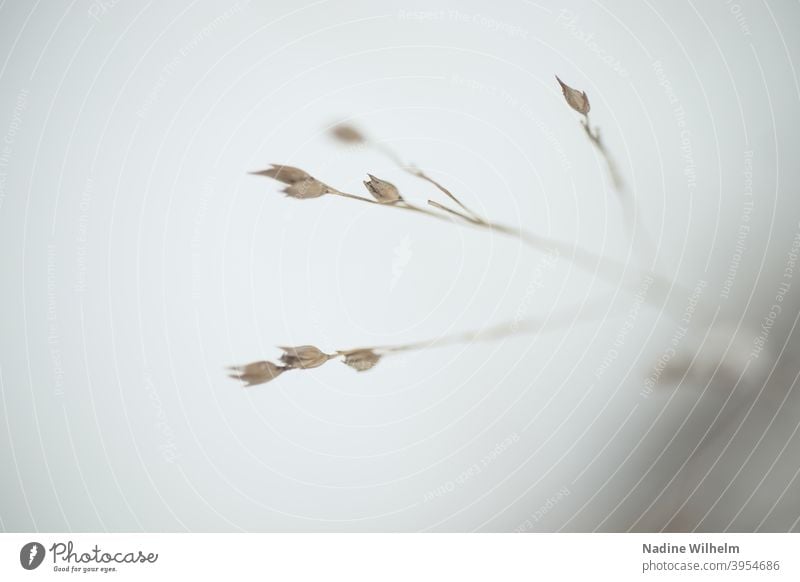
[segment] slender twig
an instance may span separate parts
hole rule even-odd
[[[587,113],[580,122],[588,138],[604,159],[622,211],[624,225],[629,239],[633,242],[634,226],[637,221],[641,222],[634,197],[627,190],[616,163],[601,138],[600,129],[590,125],[589,117]],[[637,247],[640,250],[646,250],[645,254],[651,254],[654,247],[645,230],[639,233],[639,239]]]
[[[544,319],[514,320],[485,329],[453,334],[429,340],[403,344],[363,347],[337,350],[329,354],[314,346],[282,347],[283,353],[278,364],[268,361],[258,361],[243,365],[229,367],[231,377],[242,381],[248,386],[263,384],[275,379],[287,371],[319,367],[332,360],[341,358],[342,362],[358,371],[365,371],[371,369],[385,357],[403,352],[424,350],[459,344],[497,340],[529,333],[544,333],[560,329],[566,324],[571,325],[596,319],[607,311],[606,304],[599,303],[589,309],[584,305],[564,310],[557,315],[551,315]]]
[[[572,88],[556,76],[566,102],[574,110],[582,115],[581,124],[587,137],[599,153],[605,162],[614,189],[621,207],[623,223],[629,240],[633,243],[634,226],[639,217],[633,194],[627,192],[621,174],[613,157],[602,140],[599,128],[592,126],[589,119],[590,103],[588,97],[585,92]],[[653,248],[648,236],[643,232],[640,236],[637,247],[639,251],[645,250],[648,255],[652,253]]]
[[[622,195],[624,187],[624,183],[615,161],[602,140],[599,128],[591,126],[588,114],[584,114],[584,118],[581,120],[581,124],[587,136],[591,142],[596,148],[603,158],[605,162],[613,185],[618,194]]]
[[[474,222],[479,223],[486,221],[476,213],[465,206],[452,192],[437,181],[433,179],[423,172],[422,170],[416,169],[412,166],[408,171],[412,174],[432,184],[433,185],[462,208],[467,214],[471,216]]]
[[[406,172],[431,184],[458,206],[458,210],[432,200],[426,202],[438,211],[416,205],[404,199],[395,185],[370,175],[364,184],[374,199],[342,191],[318,180],[303,170],[288,166],[277,166],[255,173],[275,179],[287,184],[284,193],[298,199],[316,198],[328,194],[380,206],[410,211],[439,219],[493,231],[516,238],[525,244],[539,250],[555,250],[569,257],[575,265],[594,275],[598,275],[615,284],[619,284],[627,270],[626,265],[583,249],[516,228],[486,220],[472,211],[447,188],[416,167],[406,165],[400,156],[384,145],[366,140],[360,132],[347,126],[334,131],[344,141],[370,143]],[[486,330],[455,335],[429,342],[339,350],[328,354],[311,345],[281,348],[284,352],[279,363],[261,361],[231,368],[231,376],[243,381],[248,386],[269,382],[287,371],[319,367],[333,359],[342,358],[344,363],[359,371],[371,369],[382,357],[394,353],[449,344],[501,338],[518,333],[545,330],[543,324],[529,322],[519,325],[505,324]],[[587,115],[589,108],[587,96],[570,88],[559,81],[570,105],[584,115],[583,126],[588,137],[603,155],[613,176],[617,175],[615,167],[600,138],[599,131],[591,128]],[[647,273],[654,280],[650,288],[659,289],[658,296],[667,298],[674,284],[669,281],[662,281],[658,275]],[[630,284],[635,280],[629,279],[623,283]],[[649,293],[646,300],[653,301]]]
[[[414,212],[452,223],[479,228],[512,237],[537,250],[556,249],[571,260],[577,266],[588,273],[602,278],[613,285],[622,284],[627,287],[632,288],[638,285],[643,275],[651,276],[654,280],[651,291],[646,300],[660,307],[659,301],[669,296],[671,290],[675,287],[680,288],[674,282],[662,279],[658,274],[643,271],[636,267],[631,268],[632,275],[623,278],[630,268],[616,260],[596,254],[581,248],[576,245],[562,242],[506,225],[472,217],[434,201],[428,201],[428,205],[445,213],[434,211],[428,208],[417,206],[401,197],[395,186],[372,176],[370,184],[379,183],[389,197],[387,203],[342,191],[318,180],[301,170],[287,166],[277,166],[272,169],[257,173],[290,183],[290,187],[284,190],[287,194],[302,198],[312,198],[327,193],[385,208],[391,208]],[[313,192],[316,196],[309,196],[304,192]],[[281,174],[290,176],[281,179]]]
[[[489,223],[481,219],[477,219],[457,211],[432,200],[428,200],[427,203],[432,206],[449,213],[470,223],[476,225],[488,225]]]
[[[563,324],[593,321],[599,317],[607,306],[598,302],[592,307],[587,308],[584,306],[565,309],[557,315],[551,315],[545,320],[539,319],[515,320],[498,324],[485,329],[458,333],[431,340],[405,344],[381,346],[371,349],[382,350],[388,353],[431,348],[479,341],[483,342],[532,333],[551,331],[562,328]],[[575,313],[584,313],[583,317],[577,318]]]
[[[329,189],[330,193],[339,196],[352,199],[358,200],[372,204],[380,204],[375,200],[364,197],[348,193],[333,189]]]
[[[356,141],[369,147],[388,158],[393,164],[406,173],[428,182],[449,198],[471,217],[471,222],[485,222],[482,217],[470,209],[447,188],[439,182],[428,175],[421,169],[413,164],[406,163],[400,154],[382,142],[374,140],[363,133],[350,126],[338,126],[334,129],[334,133],[338,138],[351,142]],[[444,211],[448,209],[440,206]]]

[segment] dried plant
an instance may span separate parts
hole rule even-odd
[[[280,363],[261,361],[229,368],[231,378],[243,381],[247,387],[270,382],[286,371],[315,368],[335,359],[339,359],[346,365],[359,372],[370,370],[384,358],[391,355],[416,350],[424,350],[457,344],[496,340],[520,334],[533,333],[543,333],[560,329],[577,321],[585,322],[593,320],[603,314],[604,303],[593,307],[572,308],[543,320],[534,320],[507,322],[484,330],[455,334],[428,341],[396,345],[364,347],[337,350],[329,354],[314,346],[279,347],[284,352],[279,358]]]
[[[388,182],[375,177],[374,175],[368,174],[370,180],[362,182],[368,190],[379,203],[386,204],[391,204],[403,201],[396,186]]]
[[[557,249],[561,254],[570,258],[575,265],[616,285],[622,280],[623,285],[633,289],[643,275],[654,276],[657,281],[654,298],[660,300],[674,283],[662,279],[656,274],[633,269],[610,258],[598,255],[573,244],[552,239],[507,225],[487,220],[468,208],[449,190],[416,168],[404,167],[409,173],[432,184],[459,207],[454,208],[433,200],[427,200],[428,208],[413,204],[403,197],[395,185],[369,174],[365,185],[372,198],[341,191],[311,176],[302,170],[284,165],[274,165],[269,169],[253,173],[254,175],[267,176],[291,184],[283,191],[289,196],[299,199],[308,199],[330,194],[384,207],[409,211],[458,224],[480,228],[516,238],[526,244],[539,250]],[[290,183],[287,175],[298,180]]]
[[[587,96],[585,92],[577,90],[567,85],[556,75],[556,79],[560,85],[566,101],[574,110],[581,114],[586,118],[588,124],[588,114],[590,110],[590,104]]]
[[[276,378],[287,369],[287,368],[268,361],[260,361],[241,366],[234,366],[229,368],[232,372],[231,377],[243,381],[248,386],[266,383]]]
[[[326,354],[314,346],[308,345],[294,347],[280,347],[284,352],[280,359],[284,366],[291,369],[306,369],[319,367],[335,356],[334,354]]]
[[[565,100],[570,107],[583,116],[581,123],[587,136],[597,149],[603,158],[607,166],[609,174],[615,189],[619,192],[623,189],[623,182],[614,160],[602,141],[599,128],[591,126],[589,118],[590,104],[587,94],[583,91],[579,91],[566,84],[557,76],[556,78],[562,90]]]
[[[634,224],[638,219],[638,212],[634,199],[626,190],[624,182],[616,163],[601,138],[600,129],[592,126],[589,119],[590,103],[586,93],[573,88],[563,82],[560,78],[556,76],[566,102],[574,110],[582,115],[581,124],[587,137],[600,154],[606,165],[608,173],[619,200],[623,214],[623,221],[628,235],[632,240]],[[638,248],[650,252],[654,246],[645,233],[640,233]]]
[[[427,206],[416,205],[403,196],[396,185],[369,173],[363,183],[370,197],[342,191],[320,180],[304,170],[291,166],[274,164],[269,168],[251,174],[274,179],[287,185],[283,191],[289,197],[302,200],[318,198],[324,195],[332,195],[382,207],[402,210],[462,225],[486,230],[513,237],[538,250],[550,252],[555,251],[592,275],[600,276],[616,286],[621,285],[633,293],[643,277],[653,281],[645,301],[661,306],[660,301],[668,296],[676,287],[674,282],[661,278],[658,274],[624,265],[610,258],[598,255],[573,244],[550,239],[541,235],[488,220],[467,207],[454,193],[414,165],[404,162],[403,158],[386,145],[373,139],[349,124],[338,124],[331,129],[331,135],[340,142],[347,144],[359,144],[373,149],[390,159],[401,170],[432,185],[450,201],[451,205],[428,199]],[[392,346],[379,346],[340,350],[328,354],[313,346],[283,347],[279,364],[263,361],[230,368],[232,377],[241,380],[248,386],[269,382],[288,370],[316,368],[333,359],[340,359],[347,365],[358,371],[370,370],[384,357],[397,352],[431,347],[453,342],[492,339],[541,328],[530,324],[498,328],[491,332],[463,334],[438,341]],[[589,120],[590,102],[585,92],[574,89],[556,77],[568,106],[583,116],[581,122],[586,134],[605,160],[615,187],[621,194],[622,184],[614,163],[600,138],[599,130],[591,126]]]

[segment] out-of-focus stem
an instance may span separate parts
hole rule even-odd
[[[498,324],[485,329],[452,334],[434,339],[404,344],[400,344],[366,347],[336,351],[341,354],[362,350],[370,350],[382,354],[388,354],[416,350],[420,350],[478,341],[491,341],[524,334],[551,331],[562,329],[565,324],[574,323],[581,323],[596,320],[601,314],[603,305],[597,304],[587,309],[585,306],[567,309],[543,319],[514,320]],[[587,311],[582,317],[576,317],[577,311]]]
[[[408,210],[450,222],[484,229],[516,238],[532,248],[539,250],[555,249],[561,254],[567,257],[577,266],[589,274],[598,276],[613,285],[623,284],[626,288],[635,287],[645,275],[653,278],[653,283],[645,300],[656,305],[656,298],[662,300],[668,298],[673,288],[682,296],[690,296],[689,292],[683,289],[677,284],[651,272],[644,272],[633,266],[631,276],[624,276],[628,269],[625,264],[583,249],[576,245],[558,241],[506,225],[483,220],[478,220],[433,201],[427,201],[430,205],[447,212],[447,216],[403,201],[391,204],[383,204],[358,196],[336,191],[340,194],[352,199],[361,200],[384,207]]]

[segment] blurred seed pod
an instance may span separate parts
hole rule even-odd
[[[370,369],[376,365],[382,356],[369,349],[357,349],[341,353],[345,356],[344,363],[358,371],[365,371]]]
[[[585,92],[576,90],[562,82],[557,75],[556,78],[561,87],[565,100],[570,107],[579,113],[583,114],[584,116],[588,114],[590,110],[590,106],[588,98]]]
[[[282,191],[290,197],[298,199],[307,199],[319,197],[330,191],[329,188],[321,182],[313,178],[310,178],[294,182]]]
[[[315,346],[307,345],[295,347],[280,347],[284,352],[280,359],[283,364],[290,368],[314,368],[322,365],[334,356],[324,353]]]
[[[260,175],[269,177],[290,185],[306,180],[313,180],[313,177],[306,172],[298,168],[290,166],[273,164],[271,168],[256,172],[252,172],[253,175]]]
[[[394,185],[389,182],[380,179],[368,173],[370,180],[363,182],[368,190],[379,203],[391,204],[402,200],[398,190]]]
[[[340,124],[331,129],[331,134],[340,141],[347,143],[362,143],[367,140],[359,131],[349,124]]]
[[[251,386],[266,383],[276,378],[287,369],[269,361],[260,361],[241,366],[235,366],[228,368],[233,372],[229,377],[244,381],[246,386]]]

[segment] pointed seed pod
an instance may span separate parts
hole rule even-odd
[[[266,383],[276,378],[287,369],[268,361],[260,361],[241,366],[230,367],[229,369],[233,372],[229,377],[244,381],[246,386],[251,386]]]
[[[402,200],[398,190],[394,185],[389,182],[380,179],[368,173],[370,180],[363,182],[368,190],[379,203],[391,204]]]
[[[259,175],[266,176],[290,185],[305,180],[313,179],[311,175],[298,168],[290,166],[273,164],[271,168],[256,172],[252,172],[253,175]]]
[[[585,92],[577,90],[565,84],[556,75],[556,78],[561,87],[565,100],[570,107],[576,111],[586,116],[590,110],[590,106],[588,98]]]
[[[283,364],[290,368],[314,368],[320,366],[329,360],[333,355],[326,354],[314,346],[308,345],[295,347],[280,347],[284,352],[280,359]]]

